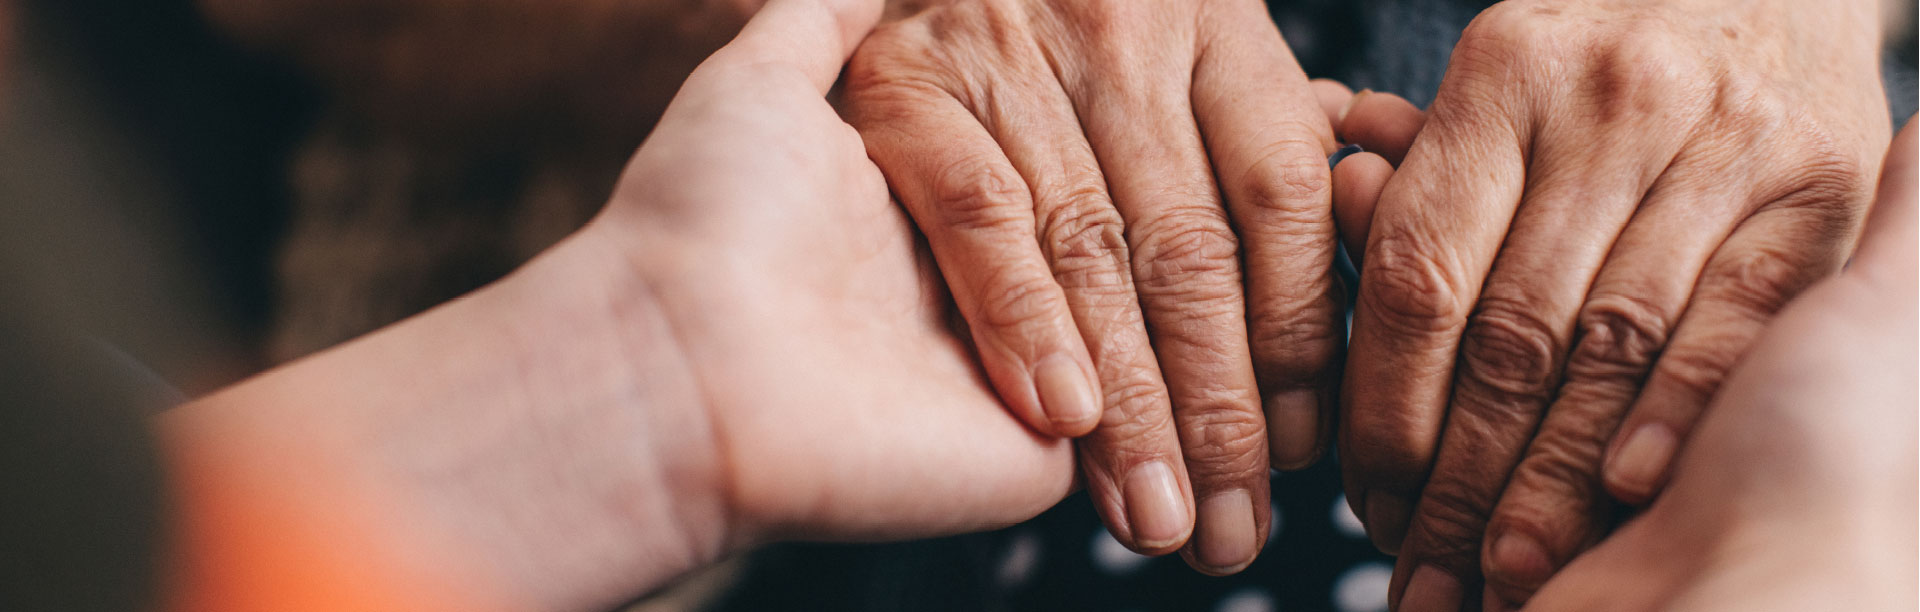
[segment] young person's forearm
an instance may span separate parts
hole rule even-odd
[[[590,238],[577,237],[499,283],[363,338],[260,376],[181,408],[159,424],[184,492],[180,504],[189,541],[203,512],[251,514],[304,531],[310,544],[343,548],[311,551],[316,564],[339,558],[382,570],[353,574],[405,593],[445,591],[508,609],[583,609],[613,605],[719,555],[725,544],[725,515],[699,395],[659,319],[647,313],[643,288]],[[218,588],[220,576],[203,576],[186,588]],[[212,560],[197,567],[217,572],[231,565]],[[238,507],[205,500],[244,500]],[[292,573],[326,568],[285,567]]]

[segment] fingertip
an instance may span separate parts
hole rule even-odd
[[[1096,389],[1097,385],[1088,373],[1090,369],[1070,355],[1057,353],[1041,360],[1033,369],[1033,379],[1037,397],[1046,420],[1046,429],[1055,435],[1065,437],[1079,437],[1092,431],[1100,419],[1100,405]]]
[[[1495,536],[1486,542],[1485,560],[1483,569],[1489,581],[1489,595],[1502,600],[1493,590],[1494,582],[1529,590],[1536,589],[1550,577],[1557,567],[1542,541],[1515,528],[1497,528],[1491,531]]]
[[[1621,443],[1614,448],[1603,469],[1603,480],[1610,493],[1622,502],[1639,505],[1651,500],[1665,481],[1680,440],[1672,429],[1660,423],[1647,423],[1630,430]]]
[[[878,21],[882,7],[880,0],[770,0],[753,16],[734,39],[703,63],[703,67],[715,64],[778,64],[792,67],[807,78],[822,95],[826,93],[857,46]]]
[[[1263,543],[1259,535],[1258,505],[1249,490],[1238,488],[1215,494],[1199,502],[1194,535],[1180,553],[1191,567],[1208,575],[1223,576],[1237,573],[1251,564],[1257,556]]]
[[[1411,517],[1412,505],[1404,496],[1385,490],[1370,490],[1363,495],[1365,528],[1370,539],[1381,552],[1391,555],[1397,554],[1404,540]]]
[[[1340,121],[1342,112],[1349,102],[1355,95],[1347,86],[1337,81],[1329,79],[1314,79],[1309,82],[1310,88],[1333,130],[1337,135],[1340,131]]]
[[[1128,525],[1129,547],[1144,555],[1162,555],[1176,550],[1188,541],[1195,526],[1195,518],[1179,476],[1166,460],[1152,460],[1133,467],[1123,481],[1121,493]]]
[[[1337,131],[1342,141],[1359,145],[1382,156],[1396,166],[1404,159],[1425,122],[1425,114],[1410,102],[1395,94],[1363,90],[1354,96],[1339,119]]]
[[[1318,389],[1288,389],[1273,394],[1266,398],[1264,408],[1268,421],[1269,448],[1274,468],[1285,471],[1295,471],[1312,465],[1320,454],[1321,438],[1322,400]]]
[[[1393,172],[1393,165],[1382,156],[1369,152],[1361,152],[1344,158],[1333,170],[1333,202],[1336,227],[1350,254],[1363,253],[1372,218],[1380,196]]]

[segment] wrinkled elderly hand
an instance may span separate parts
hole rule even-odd
[[[1803,288],[1843,263],[1865,210],[1889,125],[1877,71],[1877,4],[1869,1],[1591,0],[1577,2],[1517,0],[1494,5],[1465,30],[1429,116],[1371,215],[1346,376],[1341,449],[1350,500],[1381,548],[1400,553],[1391,599],[1401,610],[1454,610],[1480,597],[1483,569],[1491,596],[1517,603],[1605,530],[1613,507],[1606,492],[1632,503],[1646,502],[1666,480],[1667,465],[1725,375],[1773,313]],[[1370,120],[1356,108],[1342,130],[1358,129]]]
[[[846,81],[846,110],[895,191],[927,238],[971,332],[985,370],[1009,408],[1042,432],[1078,436],[1086,486],[1115,537],[1138,552],[1157,554],[1180,548],[1195,567],[1217,574],[1237,571],[1253,560],[1268,533],[1268,448],[1276,465],[1295,468],[1311,462],[1321,447],[1342,335],[1331,270],[1334,248],[1325,157],[1334,145],[1326,116],[1259,0],[932,0],[900,5],[856,53]]]
[[[1879,200],[1860,250],[1845,272],[1812,288],[1781,312],[1729,378],[1675,464],[1673,483],[1647,512],[1574,561],[1529,601],[1525,610],[1545,612],[1892,610],[1913,607],[1915,583],[1916,413],[1916,251],[1920,246],[1916,230],[1915,124],[1910,122],[1889,156]]]

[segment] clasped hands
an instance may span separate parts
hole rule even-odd
[[[491,547],[525,567],[483,567],[531,608],[600,606],[739,547],[778,538],[885,539],[973,531],[1025,520],[1083,484],[1117,540],[1144,554],[1178,551],[1203,572],[1231,573],[1250,564],[1267,538],[1269,468],[1303,468],[1337,443],[1351,504],[1377,544],[1400,555],[1390,598],[1400,610],[1518,606],[1611,528],[1617,503],[1645,504],[1661,491],[1715,392],[1778,310],[1854,252],[1889,137],[1876,63],[1877,3],[1859,0],[1501,2],[1464,32],[1438,96],[1425,114],[1397,98],[1306,79],[1258,0],[934,0],[888,4],[857,0],[773,0],[734,41],[695,71],[630,164],[606,209],[588,227],[502,282],[410,322],[313,359],[305,370],[382,377],[352,355],[414,350],[450,383],[514,384],[514,393],[463,395],[473,439],[439,446],[373,445],[355,458],[422,467],[405,489],[434,508],[492,507],[472,500],[505,494],[542,501],[454,525],[444,539]],[[569,550],[473,533],[551,524],[668,524],[675,530],[604,534]],[[301,380],[272,375],[205,401],[194,417]],[[444,436],[426,417],[367,409],[395,441],[408,426]],[[441,477],[489,472],[466,461],[494,461],[528,491]],[[1343,287],[1332,265],[1342,242],[1362,269],[1358,288]],[[487,377],[454,368],[488,354],[520,355]],[[569,465],[568,478],[549,484],[512,459]],[[1330,171],[1325,160],[1344,141],[1368,148]],[[436,330],[475,337],[458,345],[429,342]],[[1345,324],[1348,289],[1357,290],[1350,344]],[[343,417],[312,423],[309,432],[332,432]]]
[[[1268,528],[1268,468],[1299,468],[1319,457],[1336,431],[1350,502],[1378,546],[1401,555],[1392,589],[1441,610],[1484,595],[1518,604],[1611,525],[1616,501],[1644,505],[1667,481],[1671,460],[1734,363],[1785,301],[1845,262],[1871,197],[1876,169],[1889,136],[1876,68],[1874,2],[1501,2],[1465,30],[1428,115],[1383,94],[1346,99],[1339,85],[1308,82],[1260,2],[951,0],[897,6],[854,55],[845,75],[845,114],[931,248],[989,382],[1015,415],[1041,433],[1077,437],[1082,479],[1114,536],[1140,553],[1179,551],[1200,571],[1230,574],[1253,560]],[[1332,267],[1342,240],[1363,268],[1346,343],[1344,291]],[[1324,160],[1344,140],[1378,152],[1329,171]]]

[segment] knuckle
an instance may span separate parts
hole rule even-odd
[[[937,95],[945,96],[927,83],[905,79],[894,75],[883,75],[877,68],[857,72],[851,64],[844,96],[848,123],[863,132],[896,129],[918,114],[920,109]]]
[[[1297,379],[1316,379],[1333,367],[1339,355],[1343,341],[1338,313],[1330,301],[1322,296],[1310,304],[1294,308],[1255,308],[1250,318],[1250,341],[1257,361],[1263,370],[1274,371]]]
[[[1720,76],[1713,97],[1713,113],[1717,120],[1716,131],[1723,135],[1719,148],[1732,151],[1761,149],[1780,152],[1780,163],[1769,170],[1769,179],[1756,183],[1754,191],[1761,201],[1774,202],[1778,206],[1813,210],[1823,213],[1814,221],[1847,229],[1861,216],[1875,194],[1877,156],[1861,154],[1862,146],[1805,116],[1804,112],[1779,95],[1763,75],[1734,74]],[[1845,234],[1834,239],[1845,240]]]
[[[1016,266],[1007,266],[990,276],[987,284],[982,289],[979,314],[982,322],[992,330],[1006,331],[1031,329],[1045,326],[1054,315],[1064,309],[1063,299],[1048,276],[1027,273]]]
[[[1746,342],[1733,345],[1722,345],[1712,350],[1674,350],[1662,355],[1658,364],[1659,375],[1687,396],[1688,404],[1703,405],[1718,389],[1740,353],[1744,352]]]
[[[1490,76],[1510,74],[1514,70],[1554,54],[1557,46],[1564,44],[1553,21],[1536,8],[1514,3],[1499,3],[1489,8],[1475,17],[1462,32],[1450,63],[1475,72],[1485,72]]]
[[[1042,245],[1058,279],[1065,288],[1129,288],[1129,279],[1125,271],[1129,250],[1126,243],[1124,222],[1116,211],[1105,203],[1104,194],[1092,189],[1089,193],[1070,194],[1064,198],[1066,203],[1047,212],[1042,219],[1041,236]]]
[[[1858,158],[1846,155],[1829,135],[1810,135],[1800,139],[1797,147],[1802,153],[1784,175],[1790,177],[1781,194],[1773,198],[1779,206],[1815,212],[1815,235],[1822,240],[1838,242],[1850,236],[1850,231],[1869,205],[1874,193],[1873,178]]]
[[[968,154],[939,168],[935,173],[931,184],[934,213],[943,227],[962,231],[1012,229],[1031,218],[1031,207],[1027,205],[1028,195],[1023,182],[1011,169],[990,158],[999,153],[995,151]]]
[[[1676,120],[1694,113],[1665,113],[1662,108],[1692,105],[1707,98],[1706,89],[1715,79],[1703,73],[1699,63],[1686,60],[1689,55],[1679,50],[1681,44],[1662,27],[1628,27],[1616,29],[1590,66],[1585,82],[1601,122]]]
[[[1385,231],[1370,251],[1362,277],[1361,303],[1389,328],[1387,332],[1405,335],[1421,335],[1450,332],[1464,319],[1467,306],[1463,303],[1458,286],[1445,266],[1435,259],[1418,241],[1406,238],[1402,232]]]
[[[1215,297],[1211,293],[1225,290],[1231,295],[1238,295],[1238,241],[1218,209],[1183,208],[1164,214],[1136,225],[1132,229],[1135,235],[1134,262],[1139,269],[1138,282],[1143,293],[1161,294],[1179,292],[1196,297]],[[1209,293],[1195,296],[1195,292]]]
[[[1570,376],[1599,379],[1637,379],[1643,376],[1667,342],[1672,316],[1648,300],[1627,293],[1609,293],[1595,296],[1586,303],[1577,317],[1576,327],[1579,340],[1570,358],[1567,368]]]
[[[1061,22],[1073,28],[1098,49],[1117,49],[1131,45],[1102,44],[1126,40],[1144,24],[1153,22],[1153,16],[1144,12],[1151,9],[1150,4],[1126,0],[1090,0],[1081,2],[1061,3],[1055,10],[1063,11]]]
[[[1822,272],[1819,266],[1811,266],[1799,252],[1805,245],[1787,244],[1785,240],[1763,242],[1719,254],[1706,272],[1707,277],[1719,280],[1703,287],[1696,299],[1724,304],[1739,309],[1741,314],[1754,320],[1767,319]]]
[[[1483,536],[1493,501],[1490,495],[1459,483],[1450,481],[1438,481],[1429,484],[1422,494],[1417,511],[1416,522],[1424,535],[1422,551],[1429,560],[1453,563],[1455,567],[1477,567],[1478,544]]]
[[[1552,396],[1555,371],[1560,359],[1559,339],[1552,326],[1534,313],[1534,309],[1515,300],[1485,297],[1471,319],[1462,338],[1461,376],[1493,393],[1502,405],[1544,405]]]
[[[1331,171],[1317,143],[1295,137],[1268,143],[1248,167],[1242,181],[1245,186],[1243,209],[1263,223],[1285,223],[1302,229],[1323,227],[1331,223],[1330,195]],[[1288,127],[1289,132],[1312,133],[1308,127]]]
[[[1537,440],[1515,472],[1513,480],[1515,487],[1536,493],[1546,493],[1561,499],[1586,499],[1600,488],[1599,471],[1606,440],[1602,435],[1612,432],[1619,419],[1618,410],[1607,416],[1595,415],[1594,420],[1605,421],[1607,426],[1582,427],[1575,433],[1570,429],[1562,429],[1560,433]],[[1523,497],[1523,503],[1535,497]]]
[[[1102,415],[1101,424],[1096,433],[1106,438],[1116,440],[1140,440],[1144,443],[1157,443],[1163,434],[1170,435],[1170,402],[1166,389],[1156,379],[1148,377],[1130,377],[1126,380],[1104,384],[1103,399],[1107,408]]]
[[[858,46],[848,61],[845,88],[848,105],[858,111],[885,101],[908,102],[907,96],[933,89],[926,78],[931,68],[925,52],[927,46],[924,21],[916,19],[909,19],[878,25]]]
[[[1189,464],[1199,472],[1218,475],[1238,475],[1257,472],[1264,468],[1266,453],[1264,420],[1255,407],[1239,402],[1232,402],[1203,407],[1188,407],[1179,414],[1183,453]]]

